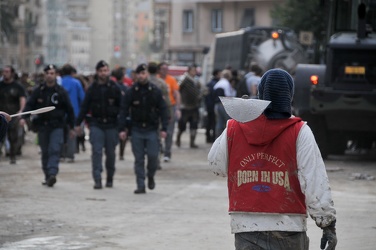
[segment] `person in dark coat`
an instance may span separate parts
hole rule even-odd
[[[141,64],[136,68],[137,78],[137,82],[133,84],[131,88],[127,90],[122,106],[119,123],[119,136],[121,140],[125,140],[129,135],[131,129],[131,139],[132,149],[135,159],[134,167],[135,171],[137,188],[134,192],[136,194],[146,194],[145,183],[146,175],[148,179],[148,188],[152,191],[155,187],[155,182],[154,177],[158,167],[160,147],[159,138],[165,138],[167,134],[169,111],[160,89],[148,80],[149,75],[146,64]],[[147,165],[145,162],[145,156],[147,156]],[[146,164],[147,172],[145,172],[145,166]]]
[[[8,113],[0,111],[0,142],[2,142],[7,132],[8,124],[8,123],[11,119],[11,118]]]
[[[67,124],[70,130],[69,131],[70,136],[74,137],[74,112],[68,93],[62,86],[58,85],[56,77],[57,73],[57,69],[55,65],[49,65],[45,67],[44,71],[46,75],[45,81],[33,91],[27,102],[23,112],[34,110],[45,107],[54,106],[54,110],[33,117],[32,122],[38,133],[38,140],[41,150],[41,154],[42,168],[45,176],[45,180],[42,184],[51,187],[55,184],[57,180],[56,177],[59,171],[59,165],[60,155],[64,141],[64,128]],[[22,127],[25,123],[25,119],[29,117],[30,113],[22,116],[20,123]]]

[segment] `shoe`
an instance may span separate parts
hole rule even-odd
[[[190,144],[190,148],[198,149],[197,148],[199,147],[195,144]]]
[[[152,190],[155,188],[155,182],[153,177],[148,177],[148,187],[151,191]]]
[[[135,194],[145,194],[146,193],[145,188],[141,189],[139,188],[135,190],[134,193]]]
[[[16,158],[15,157],[11,157],[10,162],[10,164],[16,164]]]
[[[48,187],[53,187],[53,186],[56,182],[57,181],[55,175],[54,177],[53,175],[49,177],[46,184],[47,184]]]
[[[74,163],[74,158],[68,158],[66,162],[69,163]]]
[[[163,161],[165,162],[169,162],[170,161],[170,157],[166,156],[165,155]]]
[[[44,185],[48,185],[47,184],[49,178],[50,177],[46,175],[45,178],[45,180],[40,184]]]
[[[106,186],[105,184],[106,187],[111,188],[113,187],[113,179],[112,178],[108,178],[106,182]]]
[[[102,184],[101,180],[95,180],[95,184],[93,188],[96,189],[102,189]]]
[[[124,156],[120,156],[119,158],[120,160],[124,160]]]

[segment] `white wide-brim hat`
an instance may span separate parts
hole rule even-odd
[[[263,100],[255,99],[248,99],[232,97],[219,97],[228,115],[233,119],[239,122],[243,123],[248,122],[254,120],[260,116],[268,106],[272,102]]]

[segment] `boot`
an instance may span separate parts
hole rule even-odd
[[[100,179],[96,180],[95,179],[95,184],[93,188],[96,189],[102,189],[102,183]]]
[[[113,187],[113,178],[111,177],[107,177],[106,183],[106,187],[111,188]]]
[[[177,135],[176,143],[177,147],[180,147],[181,145],[181,136],[183,132],[181,131],[179,131]]]
[[[196,133],[197,135],[197,130],[193,130],[192,132],[191,130],[190,139],[190,147],[193,148],[198,148],[198,147],[195,143]]]

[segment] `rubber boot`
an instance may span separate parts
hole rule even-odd
[[[197,130],[192,130],[190,134],[190,147],[193,148],[198,148],[198,147],[195,143],[195,139],[197,134]]]

